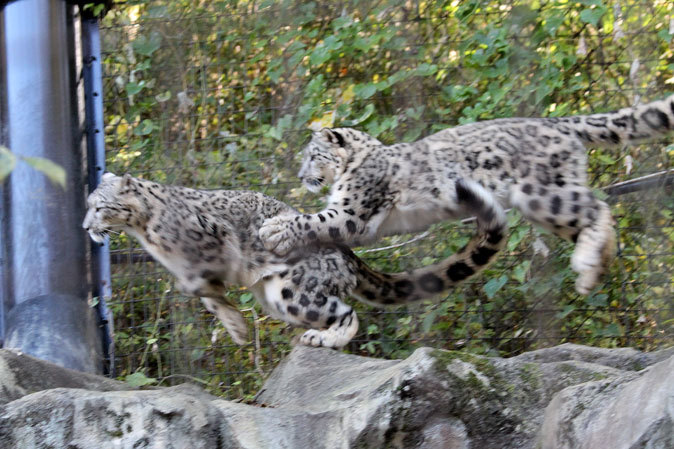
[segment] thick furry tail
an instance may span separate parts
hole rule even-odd
[[[632,145],[655,139],[674,131],[674,94],[665,99],[622,109],[612,112],[570,117],[544,119],[557,124],[556,128],[563,132],[572,132],[588,146],[601,147],[612,147],[630,144]]]
[[[376,306],[402,304],[435,297],[440,293],[478,273],[488,266],[506,243],[507,221],[504,210],[492,194],[474,181],[462,179],[456,182],[457,203],[467,212],[476,216],[478,232],[464,248],[441,262],[409,272],[389,274],[377,272],[358,259],[360,275],[356,289],[351,293],[360,300]]]

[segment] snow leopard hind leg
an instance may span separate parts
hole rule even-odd
[[[608,269],[617,251],[614,223],[609,206],[604,202],[596,198],[593,192],[586,186],[576,185],[560,187],[552,185],[542,186],[525,182],[516,185],[511,196],[511,202],[526,218],[557,235],[576,244],[571,260],[571,267],[578,275],[575,286],[577,292],[586,295],[596,287],[601,277]]]
[[[316,347],[343,348],[358,332],[359,325],[355,310],[340,299],[349,296],[356,285],[357,279],[355,273],[357,266],[355,258],[349,250],[335,245],[311,245],[294,251],[287,260],[287,269],[263,279],[260,284],[251,289],[270,315],[296,326],[309,328],[299,339],[299,344]]]

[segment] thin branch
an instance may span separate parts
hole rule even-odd
[[[263,377],[267,376],[265,372],[261,366],[261,350],[260,331],[258,319],[259,318],[256,312],[254,306],[249,309],[243,309],[248,310],[252,313],[253,317],[255,347],[254,363],[257,371]]]
[[[158,385],[162,383],[166,380],[173,378],[183,378],[188,379],[192,381],[200,383],[204,385],[209,386],[209,382],[190,375],[184,374],[172,374],[164,377],[162,377],[157,381]]]

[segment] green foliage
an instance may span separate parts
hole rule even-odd
[[[66,187],[66,172],[61,166],[47,159],[38,157],[21,157],[22,160],[35,169],[46,175],[51,182],[60,186],[65,189]]]
[[[664,96],[674,82],[668,6],[662,2],[622,2],[593,0],[536,2],[452,1],[403,2],[399,0],[346,2],[262,1],[132,1],[117,6],[104,18],[106,143],[109,169],[165,182],[202,187],[249,188],[266,192],[308,212],[319,209],[321,201],[297,183],[298,154],[312,127],[355,126],[386,142],[411,141],[450,126],[493,118],[519,116],[557,116],[607,110],[634,104],[637,93],[650,100]],[[671,191],[655,189],[610,200],[618,224],[621,253],[602,286],[586,298],[575,295],[569,261],[572,245],[541,232],[514,213],[509,214],[511,229],[505,254],[481,276],[455,289],[443,301],[384,311],[357,304],[362,330],[347,350],[382,357],[404,357],[421,345],[485,354],[509,355],[566,341],[610,347],[628,345],[650,350],[671,339],[674,253],[673,205]],[[196,299],[182,297],[174,291],[171,277],[153,262],[115,264],[113,309],[120,376],[142,371],[162,382],[180,378],[177,374],[203,379],[211,391],[231,397],[250,397],[285,352],[295,331],[263,314],[247,291],[233,288],[228,295],[241,304],[260,344],[235,347],[223,329]],[[375,246],[393,249],[357,252],[377,270],[402,271],[451,255],[465,244],[474,230],[469,224],[445,223],[434,226],[422,241],[401,245],[413,236],[391,237]],[[595,149],[589,152],[590,182],[596,188],[674,166],[674,147],[652,144],[630,149]],[[123,235],[112,240],[113,250],[122,259],[140,254],[137,243]],[[627,170],[626,155],[631,155],[634,167]]]
[[[92,2],[88,3],[84,3],[83,8],[85,12],[90,14],[95,17],[99,17],[103,14],[106,9],[106,2]]]
[[[16,164],[16,157],[10,150],[3,146],[0,146],[0,181],[4,180],[13,170]]]
[[[141,372],[137,372],[132,374],[127,375],[124,379],[130,386],[135,388],[155,384],[157,379],[147,377]]]
[[[61,166],[47,159],[39,157],[32,157],[16,155],[4,146],[0,145],[0,183],[12,172],[16,165],[17,160],[21,160],[36,170],[47,176],[51,182],[60,186],[64,189],[66,188],[66,172]]]

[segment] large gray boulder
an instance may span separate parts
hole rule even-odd
[[[0,406],[4,404],[34,392],[62,387],[75,388],[103,391],[130,389],[128,384],[100,376],[84,373],[63,368],[57,365],[6,349],[0,349]]]
[[[563,345],[557,348],[537,351],[508,359],[481,357],[463,353],[420,348],[404,361],[375,360],[344,354],[298,347],[271,375],[257,399],[261,403],[286,410],[301,410],[316,415],[323,413],[338,413],[340,418],[336,427],[318,431],[339,435],[346,445],[333,447],[465,448],[523,448],[534,447],[543,422],[544,411],[555,394],[571,386],[599,380],[627,382],[639,378],[638,372],[613,366],[632,367],[655,360],[635,351],[629,354],[622,350],[605,350],[574,345]]]
[[[674,448],[674,356],[665,361],[658,363],[642,372],[638,378],[631,380],[631,376],[625,376],[617,379],[589,382],[564,389],[554,397],[546,409],[544,422],[541,429],[539,445],[542,448],[567,449],[616,448],[644,449],[651,448]]]
[[[446,448],[573,448],[577,447],[646,448],[668,448],[672,447],[672,394],[674,359],[671,350],[648,354],[628,349],[607,350],[573,345],[563,345],[507,359],[482,357],[456,352],[420,348],[405,360],[376,360],[323,349],[297,347],[271,375],[252,405],[221,400],[192,385],[137,391],[123,383],[71,371],[41,361],[0,350],[0,397],[5,399],[0,408],[0,447],[5,448],[228,448],[334,449],[339,448]]]
[[[0,447],[7,448],[159,448],[188,448],[192,449],[231,448],[241,448],[233,439],[217,408],[211,405],[212,400],[204,400],[204,393],[196,387],[182,387],[148,391],[117,391],[107,392],[62,388],[38,392],[7,404],[0,418]]]

